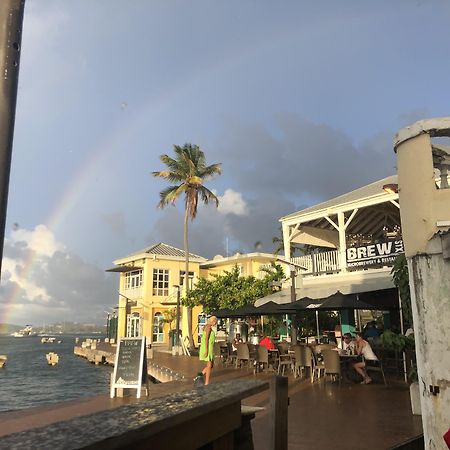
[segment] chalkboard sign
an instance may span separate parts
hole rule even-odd
[[[117,346],[114,370],[111,388],[111,398],[115,397],[115,388],[128,388],[137,389],[137,398],[141,397],[140,396],[142,384],[148,385],[148,380],[145,336],[138,338],[120,338]]]

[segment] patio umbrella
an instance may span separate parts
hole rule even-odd
[[[359,299],[357,294],[347,294],[349,295],[342,294],[339,290],[336,293],[322,300],[321,305],[317,307],[320,310],[337,311],[347,309],[355,309],[372,310],[376,309],[374,306]]]
[[[316,309],[320,308],[323,302],[322,300],[312,299],[308,297],[304,297],[292,303],[280,305],[281,310],[298,312],[307,310]],[[288,314],[291,312],[285,312]]]
[[[242,317],[253,316],[258,315],[256,306],[251,305],[246,305],[242,307],[235,310],[231,310],[230,314],[227,316],[233,318]]]
[[[281,305],[272,301],[270,301],[256,308],[255,312],[259,315],[275,315],[288,314],[295,313],[295,310],[292,310],[292,312],[290,312],[291,308],[288,307],[292,304],[285,304]]]
[[[216,310],[211,312],[211,315],[213,315],[217,317],[218,318],[226,318],[230,317],[230,313],[231,315],[234,311],[228,308],[224,308],[222,309]]]

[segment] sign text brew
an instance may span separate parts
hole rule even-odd
[[[347,249],[347,267],[351,268],[356,267],[364,267],[375,266],[392,265],[396,257],[400,254],[404,253],[404,247],[403,242],[400,238],[399,240],[390,240]]]

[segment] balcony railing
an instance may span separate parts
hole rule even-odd
[[[302,272],[305,275],[313,274],[316,275],[328,273],[332,273],[339,272],[340,270],[339,254],[337,250],[322,252],[304,256],[291,258],[292,262],[306,268],[306,270]]]
[[[119,293],[131,300],[142,298],[142,287],[137,287],[139,288],[126,289],[124,289]]]

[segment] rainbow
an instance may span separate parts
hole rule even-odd
[[[116,151],[127,147],[135,131],[144,125],[150,117],[157,114],[157,110],[146,111],[147,107],[127,117],[127,125],[121,128],[117,126],[116,131],[104,139],[95,149],[75,173],[66,186],[56,203],[56,207],[52,211],[47,220],[44,221],[44,225],[53,232],[56,232],[68,215],[77,205],[84,195],[90,188],[97,174],[104,169],[107,164],[107,157]],[[0,323],[7,324],[9,321],[17,301],[23,288],[20,283],[15,283],[13,288],[9,292],[0,309]],[[35,252],[30,251],[28,257],[23,261],[20,279],[27,279],[30,275],[33,269],[38,256]],[[123,111],[123,115],[128,114],[128,111]],[[0,332],[5,330],[0,329]]]
[[[91,154],[80,167],[67,185],[48,218],[43,224],[54,233],[64,221],[70,211],[74,209],[85,193],[91,186],[96,174],[103,170],[108,156],[116,151],[127,147],[133,136],[140,130],[147,128],[149,123],[157,124],[163,114],[167,110],[177,101],[190,91],[196,92],[201,89],[208,80],[228,70],[235,70],[238,65],[247,61],[251,56],[255,55],[255,48],[251,45],[241,48],[239,52],[235,52],[207,67],[203,67],[196,74],[194,70],[188,79],[181,77],[178,83],[169,87],[158,96],[147,98],[141,103],[142,107],[134,109],[127,108],[121,112],[127,117],[127,122],[122,126],[116,124],[114,133],[104,137]],[[14,306],[22,290],[22,286],[18,282],[11,291],[0,309],[0,323],[7,323],[13,312]],[[24,262],[20,278],[26,279],[32,271],[38,255],[34,252],[30,252],[30,255]],[[280,44],[290,36],[284,32],[279,35]]]

